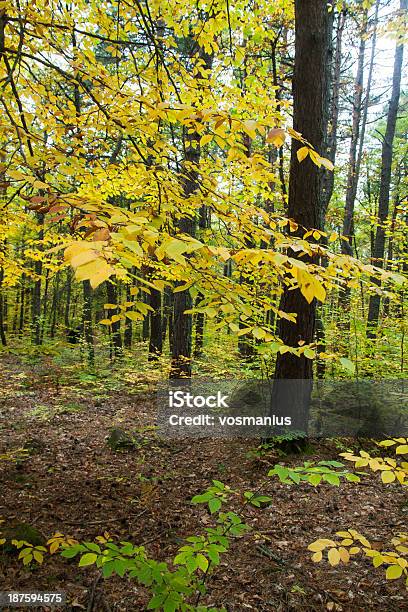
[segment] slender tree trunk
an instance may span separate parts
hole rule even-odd
[[[49,286],[49,269],[46,269],[45,278],[45,284],[43,297],[42,302],[42,311],[41,332],[40,330],[41,338],[41,345],[43,342],[47,317],[48,296]]]
[[[125,321],[124,342],[124,347],[128,349],[131,349],[132,345],[132,331],[133,331],[131,318],[130,320],[127,316]],[[127,302],[131,302],[131,286],[129,283],[126,288],[126,298]]]
[[[7,345],[6,333],[5,332],[4,310],[3,291],[2,287],[4,276],[4,270],[0,266],[0,340],[3,346]]]
[[[391,182],[391,172],[393,153],[393,146],[399,103],[401,84],[401,76],[403,60],[403,53],[404,49],[403,44],[397,44],[395,53],[393,75],[393,80],[391,97],[388,110],[386,128],[382,146],[380,187],[377,225],[373,253],[373,264],[383,268],[385,251],[386,233],[385,223],[388,217],[389,211],[390,188]],[[370,296],[367,323],[367,337],[373,339],[376,337],[377,328],[379,319],[380,307],[380,295],[375,293]],[[407,0],[400,0],[400,10],[402,14],[407,10]],[[380,280],[372,278],[372,282],[380,287]]]
[[[122,353],[122,341],[120,327],[120,320],[113,322],[111,326],[111,340],[112,344],[113,354],[116,358],[121,357]],[[109,303],[113,305],[118,303],[117,286],[110,280],[106,282],[107,299]],[[113,313],[118,314],[118,309]]]
[[[55,336],[58,314],[59,290],[59,283],[60,273],[57,271],[54,281],[53,296],[51,312],[50,333],[50,337],[53,339]]]
[[[354,209],[359,177],[357,171],[357,150],[360,132],[364,70],[365,52],[367,29],[367,10],[365,10],[363,16],[363,22],[361,30],[358,58],[357,71],[354,86],[354,91],[352,113],[352,132],[350,145],[346,197],[342,233],[346,240],[341,240],[342,254],[353,255],[352,245],[353,237]]]
[[[93,331],[92,312],[92,290],[89,279],[88,280],[83,281],[83,323],[84,339],[86,344],[88,365],[93,368],[95,364],[94,339]]]
[[[34,269],[35,279],[32,293],[31,312],[32,334],[32,340],[35,345],[41,345],[41,302],[42,272],[42,262],[40,258],[34,262]],[[44,214],[40,213],[37,213],[37,223],[39,224],[38,239],[41,243],[44,237]]]
[[[18,327],[18,335],[21,336],[23,332],[25,321],[25,306],[26,306],[25,302],[26,294],[25,279],[25,275],[23,272],[21,279],[20,302],[19,322]]]
[[[149,361],[155,361],[162,353],[162,344],[163,340],[162,331],[162,316],[161,312],[162,304],[162,295],[160,291],[151,288],[150,301],[150,305],[153,309],[150,313],[150,331],[149,354]]]
[[[326,138],[326,157],[335,165],[337,149],[337,137],[339,113],[339,101],[341,72],[342,48],[343,34],[346,21],[346,11],[341,11],[338,16],[336,35],[336,44],[332,75],[332,86],[331,99],[330,118]],[[324,228],[324,222],[327,210],[333,193],[334,183],[334,172],[329,171],[325,171],[322,180],[322,197],[321,210],[322,214],[321,227]]]
[[[66,297],[64,313],[64,326],[67,331],[70,327],[70,314],[71,302],[72,280],[72,272],[68,267],[67,271],[66,292]]]

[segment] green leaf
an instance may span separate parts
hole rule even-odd
[[[72,547],[66,548],[61,552],[61,556],[65,558],[72,558],[76,556],[84,548],[78,546],[74,546]]]
[[[209,501],[212,497],[212,493],[210,492],[206,492],[206,493],[194,496],[191,500],[191,503],[196,504],[201,503],[205,503]]]
[[[113,561],[109,561],[105,563],[102,568],[102,574],[104,578],[108,578],[109,577],[113,574],[114,570],[114,563]]]
[[[147,609],[150,610],[154,610],[160,608],[167,595],[168,594],[162,592],[154,595],[147,605]]]
[[[86,542],[85,545],[88,549],[98,553],[99,554],[101,554],[101,550],[99,546],[95,543]]]
[[[191,556],[191,557],[186,558],[186,563],[187,571],[191,574],[197,569],[198,565],[196,557]]]
[[[79,564],[79,567],[82,567],[94,564],[97,558],[97,554],[93,553],[87,553],[81,557]]]
[[[339,361],[342,366],[351,373],[354,373],[355,371],[355,365],[350,359],[342,357]]]
[[[210,513],[213,514],[218,511],[221,507],[222,503],[220,499],[217,497],[213,497],[215,498],[210,499],[208,503],[209,509],[210,509]]]
[[[209,564],[208,560],[203,554],[199,553],[198,555],[197,553],[196,559],[197,567],[198,567],[204,572],[206,572],[207,569]]]
[[[122,578],[125,574],[128,567],[128,562],[124,559],[116,559],[114,562],[114,569],[117,574]]]
[[[340,479],[338,476],[338,475],[331,473],[326,473],[328,474],[324,474],[323,479],[324,480],[330,484],[335,486],[339,486],[340,484]]]
[[[345,474],[345,479],[350,482],[360,482],[360,477],[357,475],[352,473],[349,473]]]
[[[316,486],[321,482],[322,476],[318,474],[311,474],[311,475],[307,477],[308,482],[314,486]]]

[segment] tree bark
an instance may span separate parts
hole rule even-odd
[[[190,378],[192,373],[191,359],[192,355],[192,314],[185,314],[185,311],[191,309],[193,305],[189,290],[173,293],[173,323],[172,356],[170,379]],[[189,135],[188,130],[184,128],[185,160],[183,171],[183,189],[186,199],[197,190],[199,177],[198,170],[200,159],[200,135],[196,131]],[[179,232],[195,237],[196,229],[196,218],[184,218],[179,221]],[[200,47],[198,51],[198,58],[203,61],[204,76],[207,70],[211,70],[213,56],[207,53]],[[201,81],[200,72],[197,78]]]
[[[122,341],[120,327],[120,320],[112,323],[111,328],[111,342],[112,344],[111,357],[114,355],[116,359],[122,355]],[[118,303],[117,289],[115,285],[110,280],[106,282],[107,298],[108,302],[113,305]],[[118,314],[119,309],[117,309],[113,314]]]
[[[41,302],[42,270],[42,262],[40,258],[34,262],[34,269],[35,279],[32,293],[31,312],[32,334],[32,340],[35,345],[41,345]],[[37,221],[39,225],[39,229],[37,238],[40,243],[43,240],[44,236],[44,214],[40,213],[37,213]]]
[[[392,90],[388,111],[385,135],[382,144],[381,169],[377,225],[373,251],[373,264],[379,267],[384,267],[384,259],[386,236],[385,225],[389,212],[390,186],[391,184],[391,171],[393,155],[393,146],[399,103],[401,84],[401,78],[404,48],[403,44],[397,44],[395,51]],[[367,323],[367,337],[373,339],[376,337],[380,311],[380,295],[375,293],[370,296]],[[407,0],[400,0],[400,8],[401,14],[405,12],[408,4]],[[373,277],[372,282],[378,286],[382,283],[377,279]]]
[[[354,253],[352,247],[354,216],[354,208],[358,182],[358,174],[356,165],[357,161],[357,150],[360,132],[363,86],[365,53],[367,26],[367,10],[365,10],[363,16],[363,22],[361,30],[357,70],[354,86],[354,91],[352,111],[352,132],[350,145],[346,197],[342,233],[346,240],[341,240],[342,253],[350,256]]]
[[[327,114],[327,65],[332,19],[327,9],[327,2],[323,0],[295,0],[295,61],[293,81],[293,117],[294,129],[302,133],[305,138],[314,145],[317,151],[321,151],[324,144],[325,130],[324,119]],[[288,211],[288,217],[293,219],[299,224],[298,235],[303,235],[306,229],[319,227],[321,208],[321,180],[318,167],[308,158],[299,163],[297,159],[297,152],[301,144],[293,139],[291,154]],[[296,313],[296,323],[281,319],[279,327],[281,338],[285,345],[297,347],[300,340],[308,344],[314,340],[316,300],[309,304],[298,289],[290,290],[285,286],[280,307],[283,312]],[[275,370],[275,379],[311,379],[313,374],[312,361],[303,356],[299,357],[287,353],[278,355]],[[290,252],[290,257],[296,257],[296,253]]]
[[[87,356],[88,364],[92,369],[95,364],[94,341],[93,333],[92,312],[92,289],[89,280],[83,280],[83,325],[84,337],[87,349]]]
[[[149,354],[149,361],[155,361],[162,353],[162,345],[163,341],[162,330],[162,317],[161,313],[162,305],[162,295],[160,291],[151,288],[150,301],[149,299],[150,305],[153,309],[150,313],[150,331]]]

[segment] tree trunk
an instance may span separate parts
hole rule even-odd
[[[36,345],[41,345],[41,288],[42,282],[41,278],[42,272],[42,261],[39,259],[34,262],[34,269],[35,279],[32,294],[31,312],[32,334],[32,342]],[[44,214],[38,212],[36,216],[40,228],[38,234],[38,241],[42,241],[44,237]]]
[[[331,99],[330,118],[326,136],[325,156],[334,164],[336,159],[337,147],[337,138],[339,111],[339,101],[341,70],[342,48],[343,33],[346,19],[346,11],[341,11],[338,16],[336,36],[336,42],[335,55],[332,76],[332,88]],[[333,193],[334,183],[334,172],[329,171],[325,171],[322,180],[322,197],[321,210],[322,214],[321,227],[324,228],[324,222],[327,210]]]
[[[162,296],[160,291],[151,288],[150,300],[149,301],[153,311],[150,312],[150,331],[149,354],[149,361],[155,361],[162,353],[162,344],[163,340],[162,331],[162,317],[161,313],[162,301]]]
[[[293,81],[293,94],[294,98],[293,117],[294,128],[313,144],[317,151],[321,151],[324,144],[325,130],[324,119],[327,114],[327,65],[332,19],[327,9],[327,2],[323,0],[295,0],[295,21],[296,25],[295,44],[295,61]],[[302,235],[306,229],[319,227],[322,190],[319,169],[309,158],[299,163],[296,155],[301,144],[293,139],[291,154],[288,211],[288,217],[294,219],[299,225],[298,235]],[[280,336],[285,345],[297,347],[300,340],[308,344],[314,340],[316,300],[309,304],[298,289],[290,290],[285,286],[280,307],[283,312],[296,313],[296,324],[283,319],[280,320]],[[275,379],[311,379],[313,374],[312,361],[303,356],[299,357],[286,353],[277,357],[275,372]],[[290,252],[290,257],[296,257],[296,253]]]
[[[399,103],[401,84],[401,76],[403,60],[403,44],[397,44],[395,52],[392,89],[391,97],[388,110],[386,128],[385,134],[382,145],[381,168],[379,200],[377,225],[373,251],[373,264],[379,267],[384,267],[384,259],[386,236],[385,225],[389,212],[390,187],[391,183],[391,172],[393,153],[393,146]],[[376,293],[370,296],[367,323],[367,337],[373,339],[376,337],[377,328],[379,319],[380,307],[380,295]],[[407,0],[400,0],[400,10],[402,14],[407,8]],[[373,278],[372,282],[380,287],[380,280]]]
[[[92,315],[92,289],[89,280],[83,280],[83,323],[84,339],[86,344],[88,365],[93,368],[95,364],[94,344]]]
[[[190,378],[192,371],[191,359],[192,355],[192,315],[184,313],[193,307],[191,293],[187,290],[173,293],[173,335],[172,358],[170,373],[170,379]],[[188,129],[184,128],[185,160],[183,171],[183,189],[186,199],[198,189],[198,167],[200,159],[200,134],[194,131],[190,134]],[[198,56],[203,62],[203,77],[200,70],[197,77],[199,81],[204,80],[207,70],[211,70],[213,56],[207,53],[200,47],[198,51]],[[184,218],[179,221],[179,231],[194,237],[196,232],[196,220],[192,218]]]
[[[120,327],[120,320],[118,321],[114,321],[111,326],[111,339],[112,347],[111,356],[114,355],[116,359],[122,355],[122,341]],[[118,303],[117,288],[110,280],[106,282],[107,299],[109,303],[113,305]],[[112,312],[115,314],[118,314],[118,309]]]
[[[342,234],[347,239],[341,241],[342,254],[353,255],[352,244],[353,238],[354,208],[359,177],[356,165],[357,161],[357,150],[360,132],[364,69],[365,51],[367,28],[367,10],[365,10],[363,16],[363,22],[361,31],[357,70],[354,86],[354,91],[352,111],[352,132],[350,145],[346,197]]]
[[[132,320],[126,317],[125,323],[124,340],[124,347],[128,349],[131,349],[132,345],[132,337],[133,333],[132,326]],[[131,301],[131,286],[129,283],[126,288],[126,301],[129,302]]]
[[[0,340],[3,346],[7,345],[6,333],[5,333],[4,310],[2,287],[4,275],[4,270],[0,266]]]

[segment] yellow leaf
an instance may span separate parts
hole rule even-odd
[[[332,162],[326,158],[322,157],[320,157],[320,163],[329,170],[332,171],[334,170],[334,166]]]
[[[33,188],[38,189],[45,189],[49,187],[49,185],[48,184],[44,182],[39,180],[35,180],[33,183]]]
[[[244,131],[245,131],[248,136],[253,139],[256,138],[256,133],[257,125],[256,121],[250,119],[242,122],[242,126]]]
[[[301,162],[306,158],[309,153],[309,148],[305,146],[298,149],[297,154],[297,158],[299,162]]]
[[[388,580],[392,580],[400,578],[404,569],[401,566],[397,565],[391,565],[387,568],[386,573],[386,579]]]
[[[40,564],[42,564],[43,560],[43,554],[40,552],[36,550],[34,550],[33,553],[34,559]]]
[[[319,551],[313,554],[311,558],[313,562],[320,562],[322,558],[322,553],[323,552]]]
[[[408,444],[404,444],[397,447],[395,451],[397,455],[398,454],[408,454]]]
[[[273,143],[276,147],[280,147],[284,144],[286,135],[285,132],[286,131],[281,128],[274,128],[269,131],[269,132],[266,138],[266,142],[269,143]]]
[[[328,560],[330,564],[330,565],[334,566],[338,565],[341,559],[341,557],[338,549],[336,548],[330,548],[328,552]]]
[[[104,304],[104,308],[105,310],[109,310],[116,309],[118,305],[114,304],[106,303],[108,304]]]
[[[339,553],[341,561],[346,564],[347,563],[348,563],[350,559],[350,555],[347,549],[343,547],[340,547],[339,549]]]
[[[384,484],[391,483],[396,479],[395,475],[393,471],[383,471],[381,474],[381,479]]]
[[[138,312],[130,311],[131,312],[126,312],[126,317],[133,321],[139,321],[144,319],[142,318],[144,318],[142,314]]]
[[[200,140],[200,144],[201,146],[205,146],[208,143],[212,141],[213,137],[213,135],[211,134],[206,134],[202,136]]]
[[[103,319],[99,321],[99,324],[110,326],[112,323],[113,322],[109,319]]]
[[[87,249],[72,257],[71,262],[72,267],[77,268],[81,266],[98,258],[98,253],[92,250],[88,249]]]

